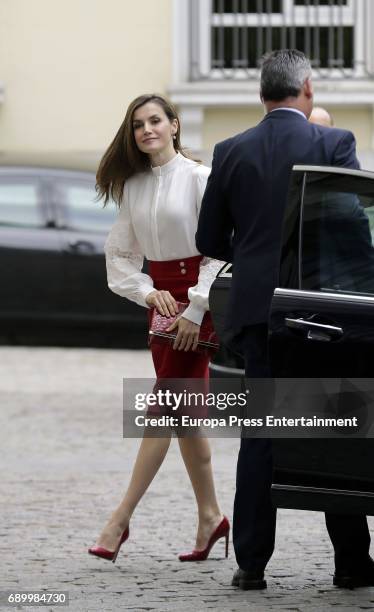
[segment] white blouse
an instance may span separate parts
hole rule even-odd
[[[105,244],[106,263],[109,288],[114,292],[133,301],[142,306],[148,307],[144,298],[154,289],[151,277],[141,272],[144,256],[151,261],[164,261],[187,258],[199,255],[195,245],[195,236],[201,203],[210,169],[187,158],[178,153],[172,160],[163,165],[135,175],[125,183],[123,199],[117,219],[109,234]],[[182,316],[200,325],[205,312],[209,308],[208,301],[209,290],[216,275],[225,262],[204,257],[201,262],[197,285],[188,289],[189,304]]]

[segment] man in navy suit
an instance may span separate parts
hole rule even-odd
[[[282,222],[292,167],[296,164],[308,164],[360,168],[355,151],[355,140],[352,132],[308,123],[313,106],[312,72],[310,63],[301,51],[287,49],[273,52],[264,58],[261,74],[261,98],[266,110],[265,118],[255,127],[220,143],[215,147],[211,173],[203,199],[196,238],[197,249],[204,255],[233,263],[233,273],[226,324],[226,339],[241,347],[245,360],[246,376],[253,378],[270,376],[267,351],[268,319],[272,295],[278,279]],[[238,458],[233,533],[234,547],[239,568],[234,575],[232,584],[243,589],[265,589],[264,571],[274,549],[276,511],[271,502],[270,492],[272,476],[272,449],[271,440],[243,438]],[[374,564],[369,555],[370,540],[366,518],[362,515],[349,516],[326,514],[326,524],[335,552],[335,569],[334,584],[341,587],[374,585]]]

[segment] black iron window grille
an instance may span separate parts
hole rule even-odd
[[[207,79],[212,80],[257,78],[260,60],[264,53],[279,48],[296,48],[304,52],[310,59],[318,78],[366,78],[372,76],[367,57],[368,43],[367,26],[370,0],[190,0],[190,50],[191,80]]]

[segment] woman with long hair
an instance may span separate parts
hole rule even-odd
[[[179,118],[173,105],[160,95],[151,94],[137,97],[129,106],[124,121],[101,161],[97,175],[97,190],[105,205],[112,198],[119,207],[119,214],[106,242],[105,248],[109,286],[112,291],[151,310],[155,309],[162,315],[172,317],[178,314],[178,302],[187,302],[188,306],[170,327],[170,331],[175,329],[176,337],[173,344],[150,344],[157,380],[172,378],[208,378],[209,355],[196,351],[202,319],[208,308],[208,295],[210,287],[222,262],[202,257],[195,247],[195,236],[200,205],[210,170],[187,156],[181,147]],[[227,519],[221,512],[216,497],[211,462],[211,454],[208,439],[200,436],[178,437],[179,448],[194,491],[198,509],[198,526],[195,547],[192,552],[179,556],[180,561],[193,561],[206,559],[213,544],[220,538],[226,537],[226,557],[230,527]],[[161,438],[143,436],[127,491],[105,526],[95,546],[89,549],[90,554],[115,561],[121,545],[128,537],[131,516],[159,469],[167,453],[171,439],[171,434]],[[149,275],[142,272],[144,256],[149,262]]]

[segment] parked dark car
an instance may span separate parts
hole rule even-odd
[[[144,345],[147,331],[145,309],[115,295],[107,287],[103,248],[106,236],[115,219],[116,211],[113,204],[103,209],[102,204],[96,201],[95,182],[96,162],[50,155],[16,156],[0,155],[0,337],[16,337],[32,326],[35,335],[45,335],[61,331],[60,342],[67,339],[66,329],[96,331],[98,340],[124,346],[134,343],[135,339]]]
[[[275,378],[333,378],[351,381],[349,390],[346,382],[337,393],[337,401],[347,399],[350,412],[366,416],[370,425],[373,414],[373,393],[368,382],[374,375],[374,252],[372,238],[374,234],[374,173],[337,168],[294,166],[283,227],[279,287],[274,291],[269,322],[269,348],[272,373]],[[372,439],[359,439],[352,434],[340,439],[274,439],[274,477],[272,491],[274,502],[278,507],[340,512],[361,512],[374,515],[374,445]],[[218,333],[222,332],[232,267],[228,263],[220,272],[211,289],[210,304],[214,322]],[[212,365],[211,371],[214,376],[244,376],[243,362],[235,355],[224,349]]]

